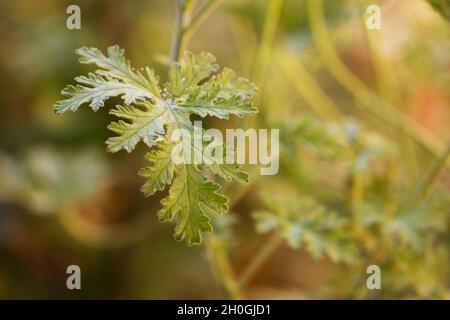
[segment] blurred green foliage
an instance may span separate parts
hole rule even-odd
[[[0,116],[0,298],[223,298],[216,282],[228,284],[221,289],[248,297],[283,298],[449,298],[449,175],[448,150],[450,114],[449,104],[450,30],[448,23],[448,1],[429,1],[441,16],[424,0],[397,1],[377,0],[382,10],[382,30],[369,30],[365,27],[366,7],[375,1],[357,0],[334,1],[308,0],[226,0],[212,10],[191,36],[187,47],[191,52],[209,51],[238,74],[250,78],[260,89],[255,101],[261,113],[254,119],[205,120],[205,126],[222,128],[235,127],[280,128],[280,173],[273,177],[260,177],[252,166],[249,186],[226,183],[223,190],[230,199],[230,213],[212,218],[213,231],[205,256],[202,248],[188,248],[170,237],[170,228],[158,222],[156,216],[162,192],[147,200],[138,192],[143,180],[135,174],[145,163],[143,147],[138,145],[133,155],[105,154],[106,125],[112,121],[109,115],[82,110],[70,116],[56,117],[50,107],[60,98],[59,90],[74,77],[87,71],[76,62],[75,49],[83,46],[104,48],[117,43],[137,66],[148,65],[164,76],[173,29],[174,12],[171,1],[78,1],[82,11],[82,30],[72,32],[65,27],[67,1],[34,1],[0,1]],[[70,292],[65,288],[66,266],[78,263],[83,271],[83,292]],[[382,290],[367,290],[365,269],[372,264],[381,266]],[[214,248],[230,258],[226,263],[210,254]],[[110,109],[121,100],[110,99],[104,106]],[[233,282],[240,270],[246,281]],[[261,251],[265,259],[253,259]]]

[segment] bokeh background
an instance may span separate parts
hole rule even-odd
[[[311,238],[295,249],[287,242],[279,244],[241,293],[249,298],[294,299],[325,298],[421,298],[448,299],[450,278],[448,265],[450,165],[443,156],[450,137],[450,30],[448,1],[434,1],[435,9],[426,0],[223,0],[214,8],[191,37],[187,48],[193,52],[208,51],[215,55],[221,65],[233,68],[240,75],[252,79],[260,88],[256,101],[261,113],[249,120],[209,121],[208,125],[223,128],[231,126],[279,128],[281,137],[281,173],[272,177],[253,176],[250,186],[224,185],[231,202],[230,218],[216,222],[228,235],[216,234],[226,247],[233,271],[239,275],[268,237],[255,229],[254,211],[268,209],[263,197],[280,200],[269,210],[276,215],[290,209],[295,221],[309,215],[296,206],[311,200],[347,219],[348,223],[337,232],[350,244],[356,257],[346,258],[345,249],[335,246],[334,236],[319,243],[326,249],[311,246]],[[110,134],[105,126],[113,119],[104,111],[118,101],[111,100],[104,109],[95,113],[88,108],[56,117],[52,105],[62,98],[59,91],[76,76],[93,70],[78,63],[74,50],[85,45],[104,49],[117,43],[136,67],[148,65],[164,78],[173,29],[174,11],[173,1],[135,0],[56,1],[0,0],[0,204],[0,299],[100,298],[105,299],[211,299],[224,297],[212,271],[203,246],[190,248],[172,238],[173,225],[160,223],[155,216],[161,195],[145,199],[139,190],[144,181],[136,173],[145,165],[143,145],[130,154],[107,154],[104,142]],[[382,8],[382,29],[370,31],[366,28],[366,8],[373,3]],[[366,266],[378,264],[382,271],[382,290],[366,290]],[[66,289],[66,268],[73,263],[82,269],[82,291]],[[82,30],[66,29],[66,7],[72,3],[81,6]],[[307,226],[312,234],[322,236],[323,220]],[[276,207],[288,204],[288,209]]]

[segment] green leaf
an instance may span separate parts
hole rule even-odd
[[[124,50],[119,48],[118,46],[112,46],[108,48],[108,56],[103,55],[101,51],[96,48],[90,48],[84,47],[76,50],[76,53],[80,55],[80,63],[87,64],[95,64],[101,69],[96,71],[96,73],[117,79],[125,83],[139,87],[143,90],[148,91],[155,97],[160,97],[160,90],[158,86],[159,78],[155,75],[154,71],[147,67],[142,70],[146,72],[146,77],[139,71],[136,72],[131,66],[129,61],[124,58]]]
[[[236,95],[247,97],[252,97],[257,91],[257,87],[250,81],[248,79],[235,77],[237,76],[234,71],[228,68],[224,68],[224,70],[210,81],[211,85],[212,84],[218,83],[221,87],[220,98],[227,98]]]
[[[159,79],[152,70],[146,67],[144,74],[134,70],[124,56],[124,51],[117,46],[109,47],[107,56],[95,48],[82,48],[77,50],[81,63],[94,64],[100,68],[86,77],[77,77],[78,86],[69,86],[62,92],[69,97],[55,104],[56,113],[61,113],[68,110],[75,111],[84,104],[90,105],[93,110],[98,110],[111,97],[121,97],[125,104],[117,106],[109,113],[121,119],[107,127],[118,135],[107,139],[108,151],[115,152],[121,150],[132,151],[141,140],[152,149],[146,156],[151,165],[139,171],[139,175],[147,179],[141,190],[147,197],[170,186],[168,196],[161,200],[162,208],[157,214],[162,221],[172,221],[176,223],[175,232],[176,239],[185,240],[188,245],[200,244],[203,232],[211,232],[210,216],[227,211],[227,198],[219,193],[220,186],[205,177],[205,170],[227,181],[248,183],[248,174],[240,170],[240,166],[235,164],[217,163],[212,159],[197,165],[173,163],[172,152],[180,152],[184,156],[184,148],[196,149],[189,139],[184,140],[180,150],[175,150],[175,143],[170,140],[174,130],[180,129],[184,135],[188,133],[193,136],[194,127],[190,119],[191,113],[202,117],[213,116],[222,119],[228,119],[230,115],[242,116],[257,113],[252,101],[256,88],[250,81],[237,77],[231,69],[224,69],[221,73],[213,75],[219,68],[213,55],[203,52],[198,55],[186,52],[182,61],[171,64],[168,79],[163,90],[158,86]],[[235,151],[220,144],[224,156]]]
[[[332,125],[326,125],[315,119],[307,117],[302,117],[302,118],[291,120],[291,121],[282,132],[282,143],[283,151],[285,152],[290,156],[296,158],[295,150],[302,147],[321,159],[332,160],[337,160],[349,156],[350,149],[346,140],[344,128],[340,125],[336,124]],[[277,126],[281,126],[281,124],[277,124]]]
[[[16,203],[30,212],[41,215],[53,215],[84,202],[92,200],[97,193],[98,189],[105,187],[105,182],[111,171],[106,160],[98,151],[91,149],[80,149],[75,152],[60,147],[56,148],[42,145],[33,145],[23,153],[12,155],[0,150],[0,198],[2,202]]]
[[[228,119],[231,114],[241,117],[247,115],[255,114],[257,110],[253,107],[253,103],[248,96],[244,96],[237,94],[226,97],[221,97],[222,90],[220,84],[212,84],[207,92],[204,89],[200,87],[195,88],[184,102],[179,103],[180,111],[192,113],[199,115],[200,117],[213,116],[222,119]]]
[[[169,196],[161,201],[163,208],[157,213],[161,221],[169,221],[176,220],[177,224],[175,231],[175,239],[180,240],[185,239],[190,246],[201,243],[201,231],[211,232],[212,228],[209,218],[204,214],[207,209],[217,213],[222,213],[227,211],[227,205],[228,199],[217,192],[220,186],[206,179],[198,169],[193,165],[185,165],[178,167],[176,177],[169,191]]]
[[[95,74],[90,73],[87,77],[81,76],[74,79],[80,84],[75,86],[69,85],[62,92],[62,94],[69,97],[65,100],[60,101],[55,104],[55,113],[60,114],[68,110],[75,111],[82,105],[87,103],[95,111],[104,106],[105,101],[112,97],[122,96],[126,104],[131,104],[143,98],[151,98],[156,99],[160,98],[160,90],[158,86],[158,78],[150,68],[145,69],[147,78],[139,72],[135,72],[123,55],[124,51],[116,46],[108,48],[108,56],[103,55],[101,51],[95,48],[81,48],[75,51],[81,56],[80,62],[87,64],[95,64],[102,69],[97,70]]]
[[[300,198],[287,195],[280,197],[266,195],[262,198],[268,210],[261,210],[253,212],[253,216],[256,221],[256,228],[259,233],[266,233],[272,231],[279,232],[290,247],[297,249],[303,246],[316,258],[322,257],[325,254],[334,261],[338,262],[343,261],[349,263],[355,262],[356,252],[354,247],[347,241],[345,228],[347,221],[335,212],[328,210],[319,204],[312,198]]]
[[[165,87],[172,96],[179,97],[184,94],[188,93],[202,81],[218,70],[218,65],[215,64],[216,58],[209,53],[203,52],[196,56],[189,52],[185,52],[184,58],[180,63],[176,62],[171,64],[169,74],[169,82],[165,84]]]
[[[164,190],[165,186],[170,184],[173,178],[175,167],[172,162],[171,155],[172,148],[171,144],[166,141],[160,141],[157,145],[157,149],[146,154],[146,159],[150,162],[150,166],[140,170],[139,175],[147,179],[146,183],[142,186],[141,191],[147,196],[151,196],[157,191]]]
[[[242,184],[249,184],[249,178],[248,174],[240,169],[240,165],[232,163],[233,164],[227,164],[226,161],[227,154],[234,154],[234,150],[227,148],[223,146],[224,151],[223,163],[211,163],[206,167],[215,174],[219,175],[222,178],[227,181],[234,181],[238,182]]]
[[[156,140],[163,137],[165,132],[165,124],[169,121],[168,116],[168,110],[164,108],[153,106],[147,102],[138,104],[143,108],[141,109],[130,106],[118,106],[114,109],[110,111],[110,114],[128,121],[128,122],[121,120],[111,123],[107,128],[118,134],[118,136],[109,138],[106,142],[109,152],[116,152],[124,148],[127,152],[131,152],[137,144],[141,140],[150,147],[153,146]]]
[[[148,92],[137,86],[130,84],[124,83],[106,76],[101,76],[91,73],[87,77],[83,76],[77,77],[74,79],[80,84],[75,86],[69,85],[61,93],[69,98],[55,103],[55,110],[58,115],[68,110],[75,111],[84,104],[88,104],[95,111],[104,106],[105,101],[112,97],[122,96],[126,104],[131,104],[143,98],[150,98],[151,96]]]
[[[213,116],[223,119],[228,119],[231,114],[241,117],[245,115],[251,115],[256,113],[257,109],[253,106],[252,97],[257,90],[254,84],[247,80],[242,78],[236,78],[235,74],[231,69],[225,68],[223,72],[204,83],[201,87],[196,87],[192,89],[189,95],[184,102],[178,104],[184,108],[180,109],[185,112],[192,112],[202,117]]]
[[[449,206],[449,201],[444,197],[434,196],[433,197],[406,209],[400,211],[389,217],[384,217],[379,222],[379,228],[388,241],[396,241],[398,246],[405,246],[420,254],[424,251],[427,244],[427,240],[432,235],[441,235],[445,233],[446,229],[446,211]],[[380,212],[388,212],[388,208],[380,208],[385,210]]]

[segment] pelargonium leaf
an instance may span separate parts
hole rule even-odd
[[[201,243],[202,232],[211,232],[210,216],[227,211],[227,198],[219,193],[220,185],[206,178],[204,170],[221,177],[224,181],[248,182],[248,175],[235,163],[228,164],[224,161],[207,161],[197,165],[187,161],[175,164],[172,158],[176,142],[171,140],[171,136],[175,129],[191,135],[194,129],[190,117],[191,113],[202,117],[211,116],[227,120],[231,115],[242,116],[257,113],[252,101],[256,88],[250,81],[237,77],[231,69],[224,69],[221,73],[214,75],[219,68],[213,55],[202,51],[198,56],[186,51],[183,59],[170,65],[168,80],[163,89],[158,86],[159,79],[151,69],[145,68],[143,73],[132,68],[130,62],[125,58],[123,49],[115,46],[108,48],[107,56],[95,48],[81,48],[76,51],[81,57],[80,63],[95,64],[99,69],[85,77],[76,77],[77,85],[67,87],[62,93],[69,97],[55,104],[56,113],[62,113],[68,110],[75,111],[81,106],[86,104],[96,111],[111,97],[121,97],[124,103],[111,110],[110,113],[120,119],[107,127],[118,135],[107,139],[108,150],[112,152],[123,150],[131,152],[141,140],[152,149],[146,156],[151,165],[139,171],[139,175],[147,179],[141,190],[148,197],[170,185],[168,195],[161,200],[162,208],[157,214],[162,221],[172,221],[176,223],[175,232],[176,239],[185,240],[189,246]],[[184,148],[196,149],[189,139],[181,145],[181,153],[184,154]],[[219,144],[224,156],[233,151]]]
[[[349,263],[355,262],[356,256],[356,249],[347,239],[345,227],[347,221],[335,212],[327,209],[311,198],[303,197],[299,198],[289,194],[278,197],[266,194],[263,199],[267,209],[255,211],[252,215],[256,221],[256,230],[261,233],[266,233],[271,231],[278,232],[291,248],[297,249],[304,246],[313,256],[318,258],[326,255],[336,262],[343,261]]]
[[[162,138],[165,132],[165,124],[169,121],[168,116],[168,109],[154,106],[147,102],[145,103],[141,103],[142,108],[143,109],[131,106],[118,106],[110,111],[110,114],[128,121],[120,120],[117,122],[112,122],[107,128],[119,135],[117,136],[109,138],[106,142],[109,151],[114,152],[124,149],[128,152],[132,152],[137,144],[141,140],[150,147],[153,146],[157,139]]]

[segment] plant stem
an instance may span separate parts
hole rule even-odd
[[[420,181],[415,189],[413,199],[418,200],[426,196],[430,188],[435,180],[439,174],[442,168],[445,167],[447,160],[450,155],[450,142],[449,142],[445,151],[436,159]]]
[[[362,202],[364,197],[364,185],[362,177],[360,172],[355,168],[353,168],[351,174],[351,192],[350,201],[351,205],[352,213],[355,217],[357,210]]]
[[[342,116],[338,107],[328,96],[323,90],[314,78],[306,69],[302,64],[299,58],[292,55],[286,52],[279,50],[275,55],[277,64],[283,73],[297,91],[311,107],[316,114],[321,118],[328,121],[342,120]]]
[[[383,54],[382,45],[382,33],[377,30],[370,30],[366,26],[365,17],[361,16],[360,22],[361,28],[364,32],[367,48],[370,55],[375,78],[377,83],[379,96],[393,105],[398,105],[401,100],[399,96],[399,88],[395,73],[393,71],[393,67],[390,60]],[[411,177],[417,178],[419,172],[417,160],[417,154],[414,142],[410,137],[400,134],[400,139],[402,139],[405,150],[408,153],[407,160],[410,164],[411,170]],[[401,119],[396,119],[397,122],[401,123]]]
[[[218,283],[219,283],[224,294],[228,299],[241,299],[239,288],[237,283],[228,258],[227,257],[227,251],[226,244],[221,240],[217,238],[213,235],[210,235],[205,241],[205,245],[208,257],[209,264]]]
[[[308,0],[308,12],[313,39],[316,45],[321,60],[339,83],[351,93],[353,94],[356,101],[356,106],[371,114],[386,124],[398,130],[412,139],[418,145],[426,150],[435,157],[440,154],[445,147],[438,139],[406,114],[382,99],[353,74],[348,69],[341,60],[333,44],[328,32],[324,15],[324,4],[323,0]]]
[[[226,297],[230,299],[240,299],[240,295],[238,287],[234,277],[230,262],[227,255],[227,248],[225,243],[213,235],[209,235],[205,241],[205,246],[210,267],[215,277],[222,289]],[[188,31],[192,31],[200,22],[207,12],[209,12],[213,4],[220,2],[216,0],[209,0],[199,11],[185,29],[184,23],[187,4],[186,0],[175,0],[176,15],[175,20],[175,31],[172,43],[171,59],[172,63],[178,61],[180,56],[180,52],[183,45],[183,42],[187,40],[185,37]]]
[[[268,70],[270,59],[272,47],[275,39],[276,32],[282,9],[285,0],[270,0],[268,4],[267,10],[262,31],[260,43],[256,55],[255,60],[255,64],[253,68],[252,76],[252,80],[255,81],[261,88],[264,79]]]
[[[274,233],[263,245],[258,251],[252,258],[249,263],[244,269],[239,277],[238,283],[240,290],[244,288],[264,265],[282,243],[283,239],[279,233]]]
[[[278,25],[284,3],[284,0],[269,0],[268,4],[260,41],[252,71],[252,80],[259,86],[260,93],[257,98],[256,102],[259,106],[259,121],[266,122],[267,113],[261,102],[264,97],[266,78],[267,74],[270,69],[271,55]]]
[[[178,61],[180,54],[181,49],[183,42],[183,27],[184,7],[183,9],[184,0],[175,0],[175,19],[174,34],[172,44],[171,54],[170,57],[172,62]]]
[[[183,44],[189,40],[190,35],[192,35],[198,27],[213,9],[219,4],[221,0],[208,0],[197,12],[189,21],[191,11],[187,8],[191,6],[192,2],[188,5],[188,0],[175,0],[175,18],[174,35],[172,44],[171,55],[171,61],[176,61],[179,59],[180,53],[183,47]],[[185,26],[185,20],[189,20],[188,24]]]
[[[257,121],[261,121],[261,125],[268,127],[264,109],[262,106],[261,100],[264,94],[264,78],[268,70],[270,63],[270,58],[278,24],[284,2],[284,0],[270,0],[267,7],[261,38],[255,57],[255,62],[252,68],[252,73],[251,80],[258,85],[260,92],[256,102],[259,106],[259,120],[252,118],[240,118],[238,121],[239,125],[243,126],[245,125],[251,127],[258,125]],[[233,189],[234,193],[232,197],[232,204],[236,204],[251,189],[250,185],[242,186],[242,185],[237,189]],[[257,167],[255,166],[250,169],[250,175],[251,181],[258,179],[260,175],[256,174]]]
[[[196,29],[203,21],[214,8],[219,4],[221,0],[208,0],[195,14],[190,21],[189,25],[183,28],[183,33],[186,37],[187,36],[192,33],[195,32]]]

